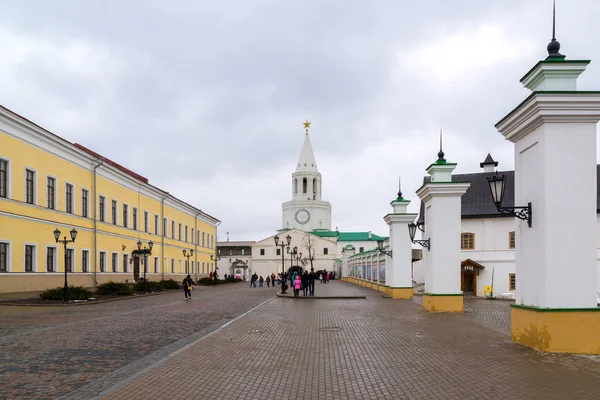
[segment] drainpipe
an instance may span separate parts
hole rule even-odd
[[[97,285],[97,204],[98,200],[97,195],[97,168],[104,164],[105,159],[102,156],[100,159],[100,163],[93,167],[93,199],[94,209],[93,232],[93,240],[94,262],[94,287],[98,286]]]
[[[161,237],[161,266],[162,276],[161,280],[165,281],[164,280],[164,269],[165,271],[164,262],[165,257],[164,256],[165,234],[165,230],[166,228],[164,224],[164,203],[165,199],[169,197],[169,192],[165,192],[166,196],[161,199],[161,224],[162,228]]]
[[[214,248],[215,252],[215,267],[214,271],[216,271],[218,268],[218,261],[217,242],[217,227],[220,225],[221,221],[218,221],[215,226]]]
[[[199,236],[197,226],[197,218],[200,214],[201,216],[202,211],[199,211],[195,216],[195,229],[196,235],[194,239],[194,258],[195,256],[194,262],[196,267],[195,272],[194,271],[196,282],[198,278],[197,272],[199,268],[198,267],[198,252],[197,245]]]

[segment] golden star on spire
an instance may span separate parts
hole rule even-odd
[[[309,130],[311,122],[307,121],[309,120],[307,118],[306,121],[303,123],[306,130],[306,135],[310,134],[309,133]]]

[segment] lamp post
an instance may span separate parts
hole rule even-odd
[[[412,243],[422,245],[420,246],[427,248],[429,252],[430,251],[431,241],[430,239],[424,240],[416,240],[414,239],[416,232],[417,226],[418,225],[413,222],[411,222],[408,226],[409,231],[409,235]]]
[[[499,212],[503,214],[510,214],[522,220],[527,221],[529,227],[532,228],[532,206],[530,201],[527,206],[521,206],[505,207],[501,206],[505,192],[506,180],[506,175],[495,175],[487,178],[494,204]]]
[[[60,240],[61,231],[57,228],[53,232],[56,243],[60,243],[64,245],[64,277],[63,300],[64,303],[68,303],[70,299],[70,295],[68,283],[67,272],[67,243],[74,243],[78,232],[74,228],[70,231],[70,235],[71,239],[69,240],[65,235],[64,239]]]
[[[297,265],[300,265],[302,257],[302,252],[298,252],[300,253],[297,253],[296,257],[297,263]]]
[[[384,250],[383,245],[384,241],[382,240],[377,240],[377,249],[379,252],[380,253],[387,255],[392,258],[392,251],[390,250]]]
[[[293,258],[297,255],[298,251],[298,249],[296,245],[292,250],[290,246],[289,247],[288,245],[286,250],[289,255],[290,253],[290,268],[294,267],[293,266]]]
[[[218,255],[211,255],[210,258],[215,264],[215,269],[213,272],[213,278],[216,282],[218,278],[217,276],[218,264],[217,265],[218,261],[222,258]]]
[[[189,269],[190,265],[189,262],[189,258],[194,255],[194,251],[195,250],[191,249],[188,251],[185,250],[187,249],[183,249],[182,252],[184,257],[188,258],[187,259],[186,269],[186,273],[188,274],[190,273]]]
[[[137,258],[144,257],[142,261],[144,268],[144,292],[146,293],[148,292],[147,285],[147,281],[146,274],[148,265],[147,262],[147,256],[152,254],[153,242],[149,241],[146,246],[138,239],[137,245],[137,249],[132,252],[132,256]]]
[[[281,288],[281,294],[285,294],[287,289],[287,284],[286,280],[284,276],[285,272],[284,249],[285,247],[290,245],[291,241],[291,237],[289,234],[285,237],[286,241],[281,241],[281,243],[280,244],[280,239],[278,235],[275,235],[274,239],[275,245],[281,247],[282,265],[282,271],[281,278],[282,283]]]

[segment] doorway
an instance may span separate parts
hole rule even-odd
[[[461,289],[464,295],[476,296],[476,275],[474,271],[466,272],[468,271],[462,271],[461,276],[462,274],[461,281]]]
[[[139,281],[140,271],[140,257],[134,256],[133,259],[133,276],[134,282],[138,282]]]

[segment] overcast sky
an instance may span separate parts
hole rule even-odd
[[[291,199],[291,177],[302,145],[305,119],[311,120],[311,139],[323,183],[323,199],[332,202],[332,229],[389,234],[383,216],[392,210],[389,203],[396,196],[398,175],[402,176],[404,197],[412,200],[412,212],[419,210],[415,190],[420,186],[427,166],[437,158],[439,128],[443,128],[446,160],[458,163],[457,173],[477,172],[488,151],[500,164],[498,169],[513,169],[513,148],[493,126],[529,94],[518,81],[537,61],[547,57],[546,47],[551,37],[552,0],[497,0],[493,1],[305,0],[125,1],[5,0],[0,3],[0,103],[67,140],[84,145],[148,178],[150,182],[222,220],[217,239],[246,240],[260,240],[281,227],[281,203]],[[596,0],[559,0],[557,6],[557,37],[567,58],[593,60],[578,82],[581,90],[600,90],[600,2]]]

